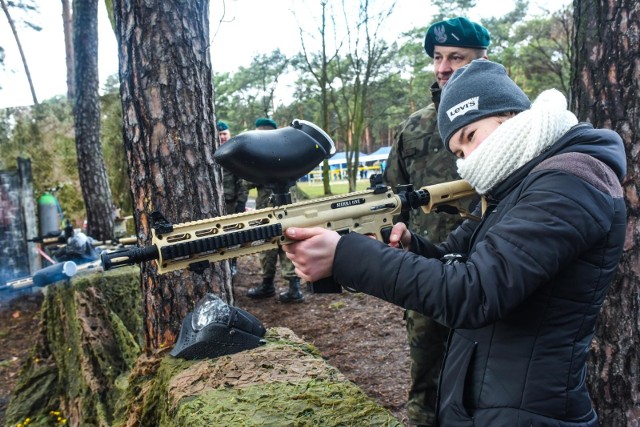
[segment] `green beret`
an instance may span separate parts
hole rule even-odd
[[[427,54],[434,58],[434,46],[448,46],[469,48],[486,49],[490,43],[490,36],[488,31],[485,27],[462,17],[437,22],[430,26],[426,33],[424,46]]]
[[[228,130],[229,129],[228,125],[224,122],[222,121],[218,121],[216,125],[217,126],[217,130],[220,131]]]
[[[277,123],[273,120],[269,118],[260,118],[255,121],[255,128],[257,128],[263,126],[269,126],[275,128],[273,129],[277,129]]]

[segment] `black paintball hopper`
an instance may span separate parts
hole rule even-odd
[[[294,119],[289,127],[273,130],[255,130],[242,133],[232,138],[217,149],[214,155],[215,160],[225,169],[233,174],[254,184],[263,185],[269,184],[292,185],[298,179],[316,168],[323,160],[331,157],[335,152],[335,146],[332,140],[321,128],[310,122],[298,119]]]

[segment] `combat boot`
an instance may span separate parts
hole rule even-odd
[[[270,297],[275,295],[275,291],[274,280],[273,278],[263,278],[262,282],[259,286],[252,288],[247,292],[247,296],[254,299],[261,299]]]
[[[296,302],[301,302],[305,299],[300,289],[300,278],[296,277],[289,280],[289,287],[288,291],[279,294],[279,301],[283,303]]]

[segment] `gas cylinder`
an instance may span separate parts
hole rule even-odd
[[[38,209],[39,229],[41,237],[50,237],[57,236],[61,233],[60,226],[60,219],[58,202],[54,195],[47,192],[40,197],[38,201]]]

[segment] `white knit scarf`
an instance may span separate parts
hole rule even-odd
[[[550,89],[541,93],[533,103],[530,109],[522,112],[507,120],[497,128],[467,157],[457,161],[458,172],[460,176],[471,184],[479,194],[484,194],[519,168],[531,160],[550,146],[578,122],[576,116],[567,110],[567,103],[565,97],[558,90]]]

